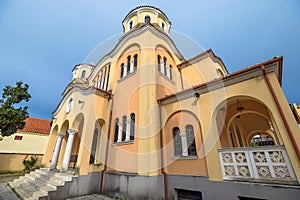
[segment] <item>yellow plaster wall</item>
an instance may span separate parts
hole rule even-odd
[[[35,165],[36,166],[40,166],[43,158],[43,155],[39,154],[25,154],[7,153],[0,153],[0,171],[7,171],[5,170],[12,171],[20,171],[24,169],[23,160],[25,159],[29,159],[31,155],[32,156],[37,157],[38,160],[37,161]]]
[[[179,112],[174,115],[169,119],[163,129],[163,133],[164,139],[163,144],[165,153],[164,164],[166,166],[166,170],[168,174],[181,174],[198,175],[207,176],[207,172],[205,158],[203,157],[202,146],[202,139],[201,128],[199,123],[197,119],[189,112],[183,111],[184,112]],[[180,129],[180,133],[186,133],[185,129],[188,124],[193,126],[196,145],[197,157],[192,159],[181,157],[183,158],[175,158],[174,153],[173,130],[173,128],[177,127]]]
[[[33,154],[44,154],[44,152],[48,142],[49,135],[41,134],[21,133],[16,133],[7,137],[3,137],[3,139],[0,143],[0,153],[14,153]],[[22,140],[14,140],[15,136],[23,136]]]
[[[285,129],[277,108],[264,80],[262,77],[258,77],[240,83],[228,86],[225,90],[223,88],[209,93],[201,94],[197,104],[193,104],[193,98],[187,99],[180,102],[170,104],[163,106],[164,119],[166,119],[173,113],[178,110],[185,109],[189,110],[199,117],[200,122],[202,129],[207,166],[210,181],[211,180],[222,180],[222,175],[220,165],[219,157],[217,149],[221,148],[218,130],[215,119],[216,115],[214,111],[223,102],[224,98],[230,99],[229,98],[237,96],[246,96],[254,98],[266,105],[267,105],[269,110],[272,115],[273,120],[279,135],[282,139],[295,170],[298,178],[299,176],[299,161],[296,157],[295,151],[293,149],[289,138]],[[282,91],[279,85],[275,74],[270,74],[269,76],[274,85],[279,98],[284,110],[287,110],[287,118],[290,123],[292,129],[296,134],[298,130],[291,113]],[[295,140],[300,141],[297,135]],[[192,105],[195,105],[194,109]]]
[[[181,70],[182,72],[183,81],[184,89],[190,88],[190,87],[204,83],[205,83],[218,78],[217,70],[219,69],[223,71],[218,63],[216,63],[210,58],[212,57],[207,57],[191,65],[185,67]]]

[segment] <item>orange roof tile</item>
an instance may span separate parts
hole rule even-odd
[[[20,132],[25,132],[36,133],[45,134],[49,135],[51,127],[50,122],[52,121],[50,120],[41,119],[37,118],[32,118],[30,117],[26,119],[25,120],[26,123],[24,128],[20,130],[17,131]]]

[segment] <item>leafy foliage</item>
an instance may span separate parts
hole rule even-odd
[[[17,132],[18,129],[20,129],[24,128],[25,124],[25,120],[28,116],[27,106],[21,107],[23,106],[16,107],[17,105],[23,101],[27,102],[30,100],[31,96],[28,92],[29,85],[25,83],[23,87],[23,82],[19,81],[20,82],[17,82],[15,87],[10,86],[8,85],[3,89],[2,98],[1,100],[0,98],[0,134],[3,136],[8,136]]]
[[[23,162],[24,167],[23,171],[27,171],[31,170],[37,161],[37,157],[34,157],[32,156],[28,159],[24,159]]]

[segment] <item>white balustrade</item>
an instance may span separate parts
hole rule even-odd
[[[255,147],[235,148],[219,149],[219,154],[222,171],[224,179],[260,179],[265,180],[292,181],[296,181],[296,178],[285,149],[284,146],[266,146],[262,147]]]

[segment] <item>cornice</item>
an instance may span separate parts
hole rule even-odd
[[[157,100],[160,105],[165,105],[189,98],[192,98],[197,91],[200,95],[209,92],[222,88],[238,83],[263,75],[263,71],[261,70],[261,66],[264,65],[267,73],[275,72],[279,82],[280,82],[281,78],[282,64],[283,57],[273,58],[273,59],[241,70],[228,75],[223,78],[216,79],[208,82],[207,83],[203,83],[177,93],[172,94],[165,97]]]
[[[109,99],[112,97],[112,93],[96,88],[91,86],[87,88],[82,88],[75,84],[69,84],[67,88],[63,94],[63,97],[56,108],[52,113],[53,116],[56,116],[61,109],[65,102],[74,92],[78,92],[82,94],[83,95],[89,95],[94,94],[100,96],[104,98]]]
[[[220,64],[220,65],[226,73],[227,75],[228,73],[228,71],[226,67],[221,58],[215,55],[212,49],[209,49],[199,54],[194,57],[187,60],[177,65],[178,68],[181,69],[182,69],[189,66],[206,58],[209,56],[211,57],[213,61]]]

